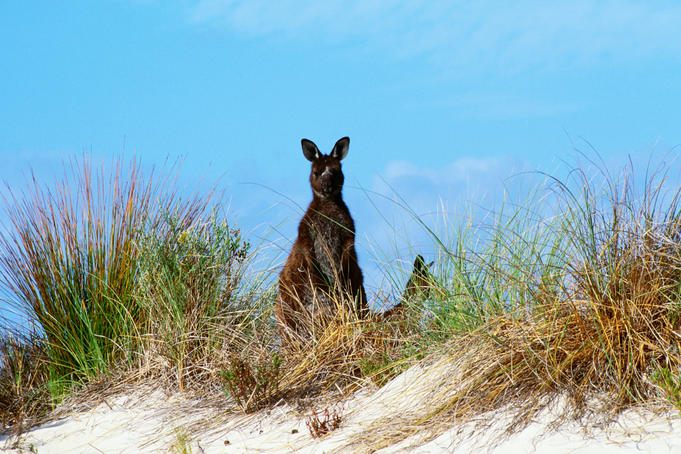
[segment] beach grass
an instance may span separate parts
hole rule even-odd
[[[56,403],[90,383],[112,377],[149,381],[209,398],[226,398],[236,411],[252,411],[290,401],[313,407],[322,396],[344,396],[363,386],[382,386],[412,365],[435,363],[451,371],[449,378],[421,396],[428,403],[420,413],[388,417],[374,434],[376,446],[408,436],[405,427],[429,431],[435,436],[455,421],[513,406],[514,416],[508,430],[518,429],[558,399],[569,401],[560,417],[588,417],[602,421],[633,405],[666,405],[681,408],[681,365],[679,327],[681,320],[681,210],[679,189],[667,184],[668,165],[640,173],[631,163],[614,175],[603,167],[573,168],[564,179],[537,174],[515,178],[541,178],[541,183],[522,197],[509,196],[484,219],[454,221],[443,216],[439,225],[431,225],[398,198],[394,200],[430,237],[429,257],[418,276],[385,261],[383,272],[394,291],[380,291],[373,306],[394,309],[362,318],[341,300],[333,317],[314,326],[309,340],[281,349],[272,311],[277,289],[273,273],[252,269],[259,252],[222,211],[212,192],[182,200],[164,175],[144,174],[134,162],[98,168],[85,157],[67,167],[67,178],[49,187],[31,181],[25,193],[11,192],[5,201],[9,225],[0,242],[4,270],[2,281],[36,328],[33,336],[5,335],[2,341],[0,413],[3,425],[14,429],[46,415]],[[411,273],[406,289],[396,288]]]

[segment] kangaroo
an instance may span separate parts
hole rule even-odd
[[[358,263],[355,247],[355,227],[353,219],[342,197],[344,178],[340,162],[348,155],[349,137],[344,137],[338,140],[330,154],[323,155],[311,140],[301,139],[303,154],[311,163],[310,182],[313,198],[299,224],[297,237],[279,277],[279,291],[275,311],[283,346],[295,338],[308,338],[314,323],[333,314],[338,302],[354,299],[352,306],[362,316],[367,316],[368,308],[363,282],[363,275]]]
[[[396,318],[403,318],[407,308],[405,304],[408,301],[420,298],[422,299],[427,298],[437,291],[437,287],[433,284],[435,281],[429,269],[434,263],[432,261],[428,264],[425,263],[425,259],[420,254],[415,257],[411,274],[401,298],[396,305],[382,313],[383,318],[387,319]]]

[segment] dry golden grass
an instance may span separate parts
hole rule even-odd
[[[673,192],[667,204],[663,204],[662,185],[648,184],[642,194],[637,194],[625,178],[623,185],[612,183],[604,193],[597,193],[581,176],[582,199],[578,199],[564,186],[560,186],[562,218],[539,236],[530,231],[531,240],[550,238],[546,251],[526,263],[519,251],[528,249],[521,236],[526,232],[496,237],[514,237],[513,243],[496,245],[494,257],[478,256],[476,266],[487,266],[497,288],[508,289],[503,295],[509,298],[505,312],[490,311],[476,329],[456,331],[433,359],[438,363],[429,374],[436,374],[436,379],[423,381],[423,387],[405,398],[420,402],[414,411],[377,421],[366,443],[375,448],[388,445],[418,432],[434,437],[457,422],[478,419],[483,427],[502,410],[511,414],[506,427],[507,434],[524,428],[534,417],[560,401],[559,411],[553,413],[554,423],[576,418],[588,426],[614,421],[619,412],[642,404],[649,408],[681,409],[681,219],[678,208],[679,191]],[[507,256],[499,255],[498,250],[511,251]]]
[[[21,433],[25,426],[29,427],[47,415],[52,408],[51,401],[46,385],[48,378],[45,363],[47,359],[44,348],[39,339],[33,336],[25,338],[9,336],[0,340],[0,425],[2,429],[8,428],[15,434]]]
[[[127,292],[138,304],[136,335],[106,339],[107,345],[135,344],[135,350],[113,350],[104,373],[94,376],[73,398],[71,406],[94,400],[98,394],[125,392],[146,382],[190,394],[227,412],[251,412],[285,402],[307,408],[339,399],[364,386],[383,386],[413,363],[423,365],[417,386],[400,392],[404,410],[378,420],[357,439],[348,442],[377,449],[418,433],[432,438],[458,422],[480,419],[482,426],[501,408],[512,412],[506,430],[518,430],[556,402],[563,403],[553,422],[580,417],[587,425],[610,421],[621,411],[635,405],[681,407],[681,214],[678,191],[665,204],[660,185],[648,182],[640,194],[627,182],[594,189],[582,174],[577,191],[557,182],[550,222],[519,210],[495,225],[485,238],[492,243],[481,251],[448,246],[438,239],[437,243],[444,251],[432,274],[423,260],[417,263],[422,275],[408,281],[402,304],[388,315],[360,316],[341,300],[327,318],[302,320],[309,325],[309,336],[281,347],[273,315],[276,287],[264,278],[259,288],[247,287],[240,265],[227,256],[218,272],[203,262],[218,232],[229,233],[231,229],[205,230],[182,224],[164,230],[158,251],[170,253],[168,276],[156,266],[165,262],[152,253],[147,259],[145,273],[133,274],[138,283],[137,292]],[[0,395],[4,421],[14,424],[36,410],[27,403],[25,388]],[[23,384],[50,380],[39,370],[17,371],[23,361],[16,360],[0,369],[3,384],[20,375]],[[233,257],[251,259],[245,251]],[[185,242],[194,234],[196,243]]]

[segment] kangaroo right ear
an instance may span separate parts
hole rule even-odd
[[[335,145],[330,155],[338,159],[338,160],[342,160],[347,156],[349,147],[349,143],[350,139],[346,136],[338,140]]]
[[[314,161],[320,158],[321,154],[316,145],[311,141],[307,139],[302,139],[301,142],[304,156],[310,161]]]

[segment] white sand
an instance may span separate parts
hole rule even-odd
[[[93,409],[68,416],[35,428],[21,438],[18,448],[9,449],[14,440],[0,437],[0,448],[13,453],[30,452],[31,447],[40,454],[65,453],[142,453],[177,452],[179,434],[189,434],[191,453],[258,453],[269,452],[324,453],[333,452],[364,453],[459,453],[486,452],[502,454],[517,453],[559,453],[600,454],[641,452],[646,453],[664,453],[681,452],[681,419],[675,414],[656,415],[642,410],[624,412],[616,423],[601,431],[593,431],[588,435],[575,423],[566,424],[556,431],[547,431],[546,422],[551,414],[540,416],[524,430],[490,447],[489,441],[495,439],[508,417],[508,412],[493,416],[496,424],[483,430],[477,429],[474,422],[456,424],[433,440],[423,441],[424,433],[416,433],[399,441],[382,442],[379,436],[384,431],[386,418],[414,417],[424,411],[424,398],[445,387],[452,379],[452,373],[442,370],[435,364],[426,370],[419,366],[413,367],[379,390],[363,391],[335,406],[342,415],[342,426],[319,439],[313,439],[305,423],[306,416],[285,405],[248,415],[211,408],[180,395],[167,395],[160,391],[134,396],[120,396],[103,403]]]

